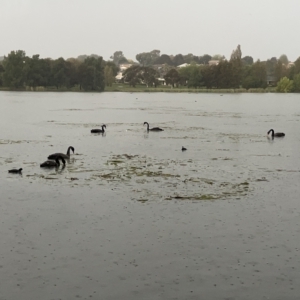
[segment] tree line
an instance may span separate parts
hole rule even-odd
[[[118,67],[111,61],[106,62],[99,56],[95,55],[78,57],[77,59],[72,58],[70,59],[59,58],[55,60],[49,59],[41,59],[38,54],[31,57],[26,56],[25,51],[20,50],[16,51],[11,51],[0,63],[0,86],[7,87],[11,89],[21,89],[27,86],[33,89],[37,87],[53,87],[57,89],[65,88],[69,89],[76,86],[81,90],[90,91],[103,91],[106,85],[111,85],[115,80],[115,76],[118,71]]]
[[[133,66],[124,72],[124,80],[134,87],[138,83],[143,82],[147,85],[157,86],[160,82],[154,78],[163,78],[167,84],[175,87],[186,86],[190,88],[202,88],[231,89],[242,88],[246,89],[265,88],[269,85],[276,86],[278,92],[300,92],[300,56],[293,64],[289,64],[289,61],[286,55],[281,55],[278,59],[274,57],[263,62],[258,59],[255,63],[251,56],[242,57],[242,52],[240,45],[233,51],[229,60],[226,60],[224,56],[220,55],[211,56],[207,54],[200,56],[196,56],[192,54],[184,55],[178,54],[174,56],[169,56],[165,54],[161,55],[159,50],[137,54],[136,57],[140,64],[139,66]],[[188,64],[187,66],[178,68],[181,64]],[[213,65],[208,65],[211,60],[215,61]]]
[[[281,55],[278,59],[274,57],[265,61],[257,60],[255,63],[251,56],[242,57],[241,47],[239,45],[232,53],[229,60],[219,54],[213,56],[206,54],[199,56],[191,54],[184,55],[180,54],[174,55],[160,54],[159,50],[140,53],[135,56],[138,63],[126,58],[122,51],[117,51],[110,57],[111,61],[104,61],[102,57],[97,55],[83,55],[65,60],[61,58],[55,59],[41,59],[38,54],[28,58],[23,50],[9,52],[0,63],[0,86],[16,89],[27,87],[34,89],[38,87],[52,87],[58,89],[64,88],[69,89],[76,87],[80,90],[91,91],[103,91],[106,86],[111,86],[115,81],[115,77],[119,70],[119,66],[123,64],[132,64],[124,73],[122,81],[134,87],[140,83],[149,87],[156,87],[163,83],[175,88],[185,86],[189,88],[228,89],[243,88],[247,89],[256,88],[265,88],[269,85],[276,86],[278,92],[300,92],[300,57],[291,65],[286,55]],[[187,65],[182,67],[183,63]]]

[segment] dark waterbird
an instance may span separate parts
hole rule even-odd
[[[18,169],[12,169],[8,171],[9,173],[20,174],[22,173],[22,168]]]
[[[182,146],[182,151],[186,151],[188,149]]]
[[[272,135],[271,133],[272,138],[277,137],[284,137],[285,135],[285,133],[281,132],[274,133],[274,131],[275,130],[271,129],[267,132],[268,136],[271,131]]]
[[[63,157],[61,156],[58,157],[54,160],[56,161],[50,160],[48,160],[41,164],[40,163],[40,167],[44,168],[48,168],[59,167],[60,165],[59,158],[62,162],[64,167],[65,165],[65,161]]]
[[[91,133],[104,133],[106,128],[106,126],[104,123],[101,127],[103,128],[101,129],[93,129],[92,128]]]
[[[59,157],[61,157],[65,159],[69,159],[70,157],[70,151],[72,150],[74,154],[75,150],[74,147],[70,146],[69,146],[66,154],[60,153],[55,153],[48,156],[48,159],[52,159],[54,160]]]
[[[162,131],[164,130],[158,127],[155,127],[150,129],[149,127],[149,123],[148,122],[144,122],[144,126],[146,123],[147,127],[147,131],[158,131],[156,132],[161,131]]]

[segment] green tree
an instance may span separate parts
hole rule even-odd
[[[300,73],[296,75],[295,74],[293,81],[293,91],[299,93],[300,91]]]
[[[123,73],[124,79],[124,81],[129,83],[129,85],[135,87],[138,83],[142,84],[146,84],[147,87],[152,86],[156,87],[158,84],[158,79],[157,81],[158,76],[159,76],[157,71],[150,67],[146,67],[135,65],[129,68]]]
[[[169,56],[165,54],[162,54],[160,57],[155,60],[154,64],[164,64],[173,65],[173,63]]]
[[[85,61],[80,65],[79,70],[79,77],[80,87],[87,91],[103,91],[105,86],[104,71],[103,65],[103,61],[102,57],[97,58],[97,59],[93,57],[89,57],[85,59]]]
[[[208,63],[212,58],[213,57],[207,54],[204,55],[200,57],[199,58],[199,63],[202,64],[207,65]]]
[[[282,61],[280,62],[286,66],[288,65],[289,61],[287,55],[283,54],[279,57],[279,59],[277,60]]]
[[[110,57],[116,65],[124,64],[128,63],[128,62],[122,51],[115,51],[117,52],[113,52],[115,53]]]
[[[288,77],[285,77],[281,78],[277,84],[276,90],[278,91],[276,92],[284,93],[291,92],[293,89],[293,81],[287,78]]]
[[[234,49],[233,52],[232,52],[230,60],[234,60],[237,59],[241,60],[242,56],[242,53],[240,45],[238,45],[235,51]]]
[[[175,55],[175,56],[173,60],[173,64],[174,66],[178,66],[182,64],[184,64],[184,59],[182,54],[179,54]]]
[[[24,71],[25,81],[26,85],[35,88],[38,86],[46,86],[48,85],[49,79],[51,72],[51,68],[49,62],[43,59],[39,59],[39,55],[33,55],[32,58],[27,57],[25,58]]]
[[[217,70],[217,66],[210,66],[206,65],[202,70],[203,81],[205,86],[210,89],[211,88],[217,87],[217,82],[216,78]]]
[[[242,58],[242,63],[245,65],[252,65],[254,61],[252,57],[250,56],[246,56]]]
[[[105,85],[108,86],[112,86],[112,84],[113,84],[115,80],[115,76],[114,76],[112,67],[108,65],[106,65],[104,71],[105,81]]]
[[[252,88],[266,88],[267,86],[267,80],[266,82],[267,77],[266,64],[258,60],[257,62],[250,66],[245,66],[244,69],[242,82],[242,86],[247,89]]]
[[[130,86],[135,87],[139,82],[140,84],[142,80],[141,75],[141,71],[142,67],[138,65],[134,65],[124,71],[123,76],[124,82],[130,83],[129,84]]]
[[[0,62],[0,86],[4,85],[3,84],[3,78],[4,68],[2,64]]]
[[[169,84],[173,86],[171,87],[174,87],[180,83],[180,77],[178,71],[175,69],[171,69],[164,77],[164,78],[166,82],[166,84]]]
[[[8,56],[4,58],[3,65],[5,71],[3,75],[3,85],[12,88],[19,88],[23,86],[24,84],[24,66],[26,55],[25,56],[25,51],[19,50],[17,51],[11,51],[8,55]]]
[[[142,77],[143,81],[147,86],[147,87],[151,86],[157,87],[157,86],[159,83],[157,77],[158,79],[159,75],[157,71],[150,67],[143,67],[142,72]]]
[[[67,75],[67,67],[66,62],[62,57],[57,59],[52,62],[51,74],[52,84],[58,89],[61,87],[65,87],[69,86],[69,82],[68,81],[69,79]]]
[[[79,68],[80,66],[83,62],[78,59],[72,58],[70,58],[66,60],[66,69],[65,71],[68,78],[67,84],[68,82],[69,87],[72,87],[80,84],[79,75]]]
[[[275,66],[274,74],[277,81],[281,79],[283,77],[289,76],[288,75],[288,71],[286,65],[285,66],[281,60],[278,60]]]
[[[234,77],[235,75],[233,71],[233,63],[226,60],[223,60],[217,65],[215,69],[216,83],[216,87],[219,88],[229,88],[236,87],[236,83],[237,84]]]
[[[214,60],[219,60],[220,61],[225,59],[226,58],[222,55],[220,54],[217,54],[213,55],[211,59]]]
[[[105,64],[105,66],[107,66],[111,68],[113,72],[113,74],[115,77],[118,73],[120,69],[113,61],[106,61]]]
[[[192,54],[192,53],[188,53],[190,54],[184,55],[184,62],[188,64],[197,63],[198,65],[199,61],[199,57]]]
[[[182,84],[186,85],[189,87],[193,87],[195,88],[203,86],[203,78],[202,74],[201,69],[199,66],[195,65],[191,65],[186,67],[185,67],[178,70],[180,77],[181,80],[180,80]]]
[[[137,54],[136,57],[137,61],[143,66],[149,66],[154,64],[156,60],[160,57],[160,50],[153,50],[150,52],[145,52]]]
[[[296,74],[300,73],[300,56],[294,63],[295,70],[295,74]]]
[[[235,88],[239,88],[241,84],[242,80],[243,63],[241,58],[242,54],[240,47],[240,45],[239,44],[237,48],[231,56],[230,63],[229,71],[230,73],[229,74],[231,82],[231,87]]]

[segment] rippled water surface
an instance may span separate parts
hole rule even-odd
[[[275,94],[220,94],[72,93],[28,93],[0,92],[0,185],[1,189],[0,212],[1,222],[0,299],[71,299],[152,299],[300,299],[300,241],[300,199],[299,195],[300,163],[300,96]],[[69,145],[76,149],[64,168],[45,170],[39,166],[53,152],[66,152]],[[287,133],[284,138],[270,139],[266,134],[270,128]],[[108,125],[105,135],[90,134],[91,128],[99,128],[103,124]],[[144,121],[148,121],[151,127],[160,126],[164,131],[147,133]],[[7,173],[11,168],[23,168],[23,175]],[[189,150],[182,153],[182,145]]]

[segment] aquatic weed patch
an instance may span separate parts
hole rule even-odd
[[[251,184],[247,181],[234,182],[224,181],[213,178],[208,178],[191,175],[197,172],[197,166],[195,166],[193,160],[179,161],[168,159],[158,160],[158,159],[146,156],[122,154],[123,155],[112,155],[106,162],[106,169],[99,173],[95,173],[89,178],[92,181],[101,179],[102,184],[121,189],[130,194],[132,199],[144,203],[151,200],[179,200],[204,201],[233,198],[238,198],[247,195]]]

